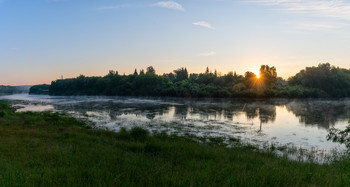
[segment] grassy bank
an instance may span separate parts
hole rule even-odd
[[[350,184],[350,161],[343,161],[325,165],[296,162],[277,157],[273,153],[257,151],[252,147],[242,146],[227,148],[213,144],[200,144],[187,138],[171,136],[161,134],[150,136],[147,131],[137,128],[128,131],[124,130],[118,133],[92,129],[87,127],[84,122],[68,117],[57,114],[43,113],[16,113],[5,103],[0,101],[0,186],[142,186],[304,186],[345,186]]]

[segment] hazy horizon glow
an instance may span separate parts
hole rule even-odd
[[[328,62],[338,67],[349,68],[350,48],[350,2],[343,0],[215,0],[150,0],[146,1],[136,0],[17,0],[0,0],[0,85],[28,85],[48,83],[61,77],[68,78],[76,77],[82,74],[88,76],[102,76],[107,74],[109,70],[116,70],[121,74],[132,74],[135,68],[139,70],[152,65],[158,74],[168,73],[180,67],[186,67],[190,73],[204,72],[206,67],[225,74],[231,70],[243,75],[246,71],[258,72],[260,65],[265,64],[276,67],[278,75],[287,78],[308,66],[316,66],[320,63]]]

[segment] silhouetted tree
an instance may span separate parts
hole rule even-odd
[[[140,75],[144,75],[145,74],[143,68],[142,70],[141,68],[139,76]]]
[[[44,84],[40,84],[42,85],[37,85],[30,87],[29,94],[37,94],[48,95],[49,93],[49,91],[50,85]]]
[[[277,79],[277,75],[276,68],[274,66],[270,67],[267,65],[261,65],[260,72],[260,80],[265,88],[268,88],[273,85],[276,84]]]
[[[208,66],[205,71],[205,74],[209,74],[210,73],[209,68]]]
[[[156,72],[154,68],[152,67],[154,66],[149,66],[148,68],[147,66],[146,73],[147,74],[156,74]]]
[[[172,73],[168,73],[170,74],[164,74],[164,76],[168,77],[170,81],[175,82],[176,80],[175,75]]]
[[[252,72],[249,71],[245,73],[244,81],[244,85],[245,84],[247,88],[254,88],[255,85],[257,81],[257,75]]]
[[[293,77],[290,78],[288,82],[289,85],[300,85],[304,87],[318,89],[320,93],[322,92],[327,95],[335,97],[346,97],[350,96],[350,71],[346,69],[338,68],[332,66],[328,63],[320,64],[316,67],[308,67],[298,73]]]
[[[183,68],[180,68],[176,70],[172,71],[175,73],[175,77],[176,81],[180,81],[187,80],[188,78],[188,73],[187,69],[182,67]]]
[[[110,71],[105,77],[87,77],[83,75],[73,78],[53,81],[49,87],[49,93],[52,95],[110,95],[133,96],[168,96],[191,97],[325,97],[329,96],[338,97],[345,97],[350,96],[350,70],[337,68],[328,64],[321,64],[317,67],[308,67],[289,79],[288,84],[276,84],[277,80],[277,75],[276,68],[265,65],[261,66],[260,71],[260,80],[253,72],[246,72],[244,76],[231,72],[224,75],[218,75],[217,72],[211,73],[208,67],[204,73],[188,75],[187,69],[183,67],[176,70],[172,73],[160,75],[155,74],[155,69],[151,66],[147,68],[146,75],[142,69],[138,76],[136,68],[134,74],[126,75],[119,75],[117,71]],[[44,92],[44,89],[37,91]]]

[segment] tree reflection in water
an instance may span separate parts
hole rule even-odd
[[[275,108],[285,106],[288,111],[294,114],[298,118],[300,123],[306,126],[316,126],[320,128],[327,129],[335,125],[338,120],[346,120],[350,118],[350,103],[348,99],[338,100],[299,99],[299,100],[278,99],[258,100],[239,100],[235,99],[231,100],[225,99],[193,99],[171,98],[158,100],[146,99],[133,102],[126,102],[122,100],[115,101],[109,100],[78,102],[74,104],[64,105],[58,103],[53,106],[59,110],[72,110],[79,112],[83,112],[91,110],[108,112],[111,119],[116,119],[118,116],[131,114],[139,116],[145,116],[151,120],[158,116],[171,115],[170,112],[176,118],[185,120],[190,116],[198,115],[201,120],[209,120],[223,119],[232,121],[235,117],[243,114],[250,120],[259,119],[261,125],[275,122],[277,114]]]

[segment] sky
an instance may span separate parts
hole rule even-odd
[[[111,70],[116,70],[121,74],[129,74],[152,65],[158,74],[168,73],[180,67],[187,67],[189,72],[197,73],[204,72],[207,66],[212,71],[216,70],[223,74],[232,71],[243,74],[247,71],[257,72],[262,64],[276,66],[278,75],[284,78],[292,76],[307,66],[316,66],[320,63],[328,62],[335,66],[350,68],[350,0],[177,0],[173,1],[145,0],[0,0],[0,85],[29,85],[47,83],[62,77],[67,78],[76,77],[82,74],[88,76],[104,76]]]

